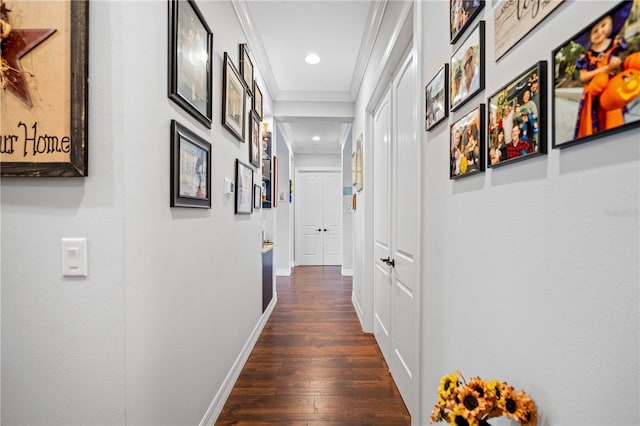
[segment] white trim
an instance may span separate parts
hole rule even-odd
[[[353,76],[350,87],[351,98],[356,99],[362,83],[366,69],[369,63],[376,39],[378,35],[387,5],[389,0],[381,0],[373,3],[370,9],[364,34],[360,44],[359,53],[354,70]]]
[[[343,267],[341,270],[341,275],[344,276],[353,276],[353,270],[351,269],[347,269]]]
[[[274,297],[253,330],[217,392],[199,425],[202,426],[213,426],[221,412],[239,376],[259,337],[274,309],[277,302],[277,294],[274,293]]]
[[[295,263],[295,261],[291,260],[290,261],[290,267],[293,268],[296,266]]]
[[[322,166],[316,167],[310,166],[308,167],[296,167],[295,170],[296,173],[317,172],[341,172],[343,168],[339,167],[320,167]]]
[[[352,291],[352,299],[351,297],[352,304],[360,322],[362,328],[363,321],[362,320],[363,316],[363,312],[354,293]],[[363,331],[368,332],[364,329],[363,327]]]
[[[276,276],[291,276],[291,269],[289,268],[280,268],[276,269]]]

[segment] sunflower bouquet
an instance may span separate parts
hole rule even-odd
[[[474,377],[467,383],[460,371],[442,377],[438,391],[438,401],[430,418],[431,422],[447,421],[451,426],[491,426],[488,422],[491,418],[504,416],[517,421],[523,426],[537,426],[537,413],[535,405],[529,396],[523,391],[516,392],[512,386],[505,382],[500,383],[498,380],[488,381],[478,377]]]

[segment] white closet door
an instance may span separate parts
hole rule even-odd
[[[342,265],[342,259],[343,235],[342,214],[342,178],[341,173],[337,172],[324,173],[323,219],[323,265]]]

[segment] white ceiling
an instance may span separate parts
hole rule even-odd
[[[285,0],[235,0],[233,4],[247,36],[251,53],[277,109],[278,103],[293,102],[330,102],[353,103],[383,14],[386,1],[344,0],[305,0],[301,1]],[[303,113],[295,118],[274,116],[294,153],[341,153],[341,145],[351,129],[344,117],[320,117]],[[317,65],[308,65],[303,59],[312,52],[321,57]],[[312,136],[320,136],[320,141],[312,141]]]

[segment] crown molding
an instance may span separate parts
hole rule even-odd
[[[270,63],[260,36],[255,29],[249,8],[247,0],[232,0],[231,2],[235,11],[248,43],[250,51],[264,81],[271,98],[274,102],[278,99],[279,93],[279,89],[275,79],[273,73]]]
[[[370,9],[362,40],[360,46],[358,58],[355,67],[350,88],[350,94],[352,101],[356,99],[359,90],[374,47],[375,42],[381,26],[388,2],[387,0],[373,2]]]
[[[280,91],[277,101],[282,102],[305,102],[309,101],[320,102],[353,102],[354,100],[349,92],[321,91]]]

